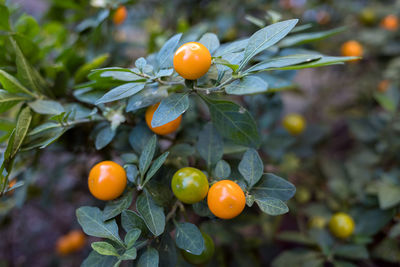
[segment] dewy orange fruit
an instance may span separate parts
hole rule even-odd
[[[174,68],[177,73],[185,79],[191,80],[195,80],[201,77],[207,73],[211,65],[211,55],[209,51],[203,44],[196,42],[189,42],[184,44],[178,48],[174,55],[173,62]]]
[[[231,219],[239,215],[243,210],[245,206],[246,200],[245,195],[241,187],[234,182],[230,180],[222,180],[212,185],[208,192],[207,202],[210,210],[215,216],[224,219]]]
[[[115,25],[119,25],[123,23],[126,19],[127,15],[127,10],[125,6],[121,6],[119,7],[118,7],[113,16],[113,21]]]
[[[123,167],[116,163],[112,161],[104,161],[95,165],[90,171],[88,181],[89,189],[92,195],[97,198],[101,200],[107,201],[112,200],[120,196],[124,192],[127,182],[126,172]]]
[[[160,103],[151,106],[147,108],[145,115],[145,119],[148,126],[153,132],[159,135],[166,135],[176,131],[179,127],[181,122],[182,116],[181,114],[179,117],[172,121],[160,126],[156,127],[152,127],[151,124],[154,114],[158,107]]]

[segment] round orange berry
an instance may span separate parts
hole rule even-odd
[[[179,127],[181,122],[182,116],[181,114],[178,118],[165,124],[157,127],[153,127],[151,126],[151,122],[153,118],[153,116],[158,107],[160,103],[156,104],[151,106],[147,108],[145,115],[145,119],[148,126],[153,132],[159,135],[166,135],[176,131]]]
[[[209,51],[203,44],[196,42],[189,42],[184,44],[176,50],[174,55],[173,62],[174,68],[177,73],[184,78],[190,80],[195,80],[201,77],[207,73],[211,65],[211,55]]]
[[[121,6],[119,7],[118,7],[113,16],[113,21],[115,25],[119,25],[123,23],[126,19],[127,15],[127,10],[125,6]]]
[[[341,52],[342,56],[350,56],[359,57],[363,55],[363,49],[362,45],[358,42],[353,40],[351,40],[344,43],[341,48]]]
[[[381,22],[381,27],[387,30],[392,31],[396,31],[398,28],[398,20],[397,16],[393,15],[387,15],[386,18],[385,16]]]
[[[224,219],[230,219],[235,217],[239,215],[243,210],[245,206],[246,200],[245,195],[241,187],[234,182],[230,180],[222,180],[212,185],[208,192],[207,200],[210,211],[217,217]]]
[[[390,84],[388,80],[383,80],[379,82],[378,87],[378,91],[383,93],[386,92],[389,87]]]
[[[120,196],[124,192],[127,182],[126,172],[123,167],[116,163],[112,161],[104,161],[95,165],[90,171],[88,181],[89,189],[92,195],[98,199],[107,201],[112,200]]]

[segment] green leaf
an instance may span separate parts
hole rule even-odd
[[[284,202],[279,199],[270,197],[256,197],[255,200],[261,210],[266,213],[270,215],[279,215],[287,213],[289,210],[287,206]]]
[[[177,253],[175,243],[172,239],[169,232],[167,232],[161,236],[161,242],[157,244],[157,249],[159,253],[159,266],[161,267],[165,267],[176,266],[177,264]]]
[[[138,156],[134,153],[125,153],[121,155],[121,159],[126,163],[130,164],[134,164],[138,163]]]
[[[129,135],[129,142],[132,148],[139,154],[143,151],[144,148],[152,137],[154,136],[154,134],[144,122],[136,125],[132,130]]]
[[[332,36],[342,32],[347,29],[345,28],[347,27],[340,27],[338,28],[325,31],[310,33],[304,33],[292,35],[287,37],[278,44],[281,48],[282,47],[296,46],[312,42],[315,42]]]
[[[140,76],[134,73],[129,69],[116,67],[108,67],[110,68],[105,68],[94,70],[92,70],[88,76],[88,79],[93,81],[97,81],[99,83],[106,83],[110,82],[114,85],[116,83],[112,81],[125,82],[134,82],[132,81],[141,82],[146,81],[146,78]]]
[[[204,241],[204,239],[199,229],[193,224],[185,222],[181,223],[176,223],[176,228],[175,241],[177,246],[182,249],[188,252],[196,255],[200,255],[204,250],[205,246]]]
[[[40,32],[40,26],[39,26],[37,21],[31,16],[24,14],[20,16],[15,24],[15,30],[20,34],[30,39],[34,39]]]
[[[200,38],[199,43],[203,44],[210,52],[212,54],[217,50],[220,45],[220,43],[218,37],[213,33],[206,33]]]
[[[154,176],[163,164],[167,158],[169,154],[169,152],[165,152],[155,160],[154,161],[151,166],[148,172],[147,173],[145,180],[143,184],[143,186]]]
[[[256,72],[261,71],[267,71],[271,69],[286,67],[295,65],[300,64],[307,63],[320,59],[322,56],[318,54],[309,54],[311,55],[303,54],[295,54],[297,55],[292,55],[273,58],[268,59],[257,64],[252,66],[246,70],[245,71],[244,73]]]
[[[9,11],[6,5],[2,4],[0,4],[0,30],[10,31],[11,30],[10,26],[9,17]]]
[[[156,127],[161,126],[178,118],[182,114],[189,108],[189,98],[187,93],[175,93],[166,98],[162,100],[160,104],[154,113],[151,123],[151,127]]]
[[[132,247],[139,237],[140,237],[141,231],[140,229],[135,228],[127,232],[127,233],[124,239],[125,241],[125,243],[128,248]]]
[[[246,76],[242,78],[233,82],[225,87],[225,90],[227,94],[237,95],[241,95],[254,94],[266,92],[268,89],[268,84],[262,79],[256,76]]]
[[[307,63],[284,67],[271,68],[268,70],[295,70],[309,68],[314,68],[319,67],[332,65],[341,64],[346,61],[351,61],[359,58],[357,57],[338,57],[326,56],[322,56],[322,58],[318,60],[317,60]]]
[[[280,232],[277,237],[279,241],[280,240],[288,242],[292,242],[297,243],[303,245],[315,245],[316,243],[310,238],[305,234],[295,231],[283,231],[285,232]]]
[[[197,150],[202,158],[207,162],[207,166],[211,166],[218,162],[222,158],[223,154],[223,142],[222,138],[218,132],[217,132],[212,123],[207,123],[199,134],[198,139],[196,146]]]
[[[116,256],[118,257],[119,255],[117,251],[110,243],[106,242],[94,242],[90,244],[92,245],[90,246],[94,249],[93,250],[102,255],[109,256]]]
[[[369,258],[368,250],[365,246],[352,244],[345,244],[343,245],[339,245],[334,247],[334,254],[341,257],[354,260],[364,260]]]
[[[130,247],[132,248],[127,249],[122,256],[119,257],[121,261],[122,260],[132,260],[136,259],[137,255],[137,249],[134,247]]]
[[[296,249],[292,250],[287,250],[279,254],[272,262],[271,267],[285,267],[289,266],[310,267],[323,267],[325,260],[322,254],[318,251],[303,249]]]
[[[225,44],[220,46],[215,53],[214,57],[225,55],[242,51],[247,47],[249,39],[242,39],[244,40],[240,40]]]
[[[30,136],[44,132],[50,129],[52,129],[57,128],[62,126],[58,123],[54,122],[47,122],[38,126],[31,130],[28,134],[28,136]]]
[[[168,93],[166,89],[162,87],[158,87],[158,85],[151,86],[147,85],[145,88],[136,94],[129,98],[128,103],[126,109],[127,112],[133,112],[141,108],[150,106],[151,105],[155,104],[161,101],[168,96]]]
[[[142,179],[147,171],[151,163],[155,153],[156,149],[157,139],[156,135],[152,135],[154,136],[148,141],[141,154],[139,160],[139,169]]]
[[[213,123],[221,135],[233,141],[237,144],[254,147],[258,147],[261,141],[260,138],[255,121],[248,111],[242,107],[232,102],[226,100],[209,98],[203,95],[200,95],[207,105],[208,105]]]
[[[19,114],[15,130],[15,134],[13,144],[11,149],[10,156],[12,158],[15,156],[22,144],[26,136],[32,119],[32,115],[29,107],[25,107]]]
[[[126,167],[125,168],[128,180],[133,183],[136,184],[138,184],[137,183],[136,179],[138,174],[138,170],[136,166],[137,165],[129,164],[124,166]]]
[[[39,93],[43,92],[42,91],[42,86],[44,82],[43,79],[38,72],[34,69],[32,67],[25,57],[18,45],[14,39],[10,38],[10,40],[14,48],[16,55],[16,62],[17,68],[18,78],[21,82],[23,84],[29,88]]]
[[[123,211],[122,212],[121,219],[121,223],[123,228],[126,232],[130,232],[134,229],[139,229],[144,236],[147,235],[148,231],[147,227],[143,219],[140,215],[133,211],[129,210],[125,210]]]
[[[102,255],[96,252],[97,251],[92,251],[89,255],[83,262],[81,266],[82,267],[94,267],[92,266],[101,267],[108,267],[113,266],[118,262],[118,258],[117,258],[113,256],[108,256]]]
[[[151,247],[148,247],[144,253],[141,256],[138,261],[136,266],[139,267],[158,267],[159,263],[159,255],[157,250]]]
[[[22,101],[28,100],[30,98],[29,97],[21,95],[10,93],[7,91],[0,89],[0,113],[2,113],[8,110],[14,106]]]
[[[31,102],[28,104],[36,113],[48,115],[57,115],[65,111],[62,105],[58,102],[50,100],[37,100],[33,102]]]
[[[261,29],[255,33],[250,37],[246,48],[244,52],[244,58],[239,67],[239,70],[243,69],[252,58],[259,53],[275,44],[287,35],[294,27],[298,22],[297,18],[292,20],[289,20],[276,23],[268,26]]]
[[[251,189],[260,179],[263,173],[264,167],[263,163],[260,157],[255,149],[250,149],[245,152],[238,166],[239,171],[245,180],[249,189]]]
[[[223,160],[219,160],[216,165],[214,169],[214,173],[215,177],[217,180],[221,179],[225,179],[229,177],[231,173],[231,169],[229,164],[225,161]]]
[[[144,83],[127,83],[116,87],[112,89],[101,97],[101,98],[97,100],[95,104],[97,105],[114,101],[126,98],[131,96],[135,94],[143,89],[145,85]]]
[[[377,259],[381,259],[387,262],[390,262],[397,265],[400,261],[400,248],[398,240],[399,239],[385,238],[374,247],[372,253],[373,257]]]
[[[98,56],[91,61],[86,63],[79,68],[75,73],[75,83],[78,83],[83,81],[90,72],[92,70],[101,67],[108,59],[110,55],[107,52],[106,54],[102,54]]]
[[[260,199],[266,197],[271,197],[279,199],[283,201],[286,201],[293,197],[296,191],[295,186],[286,180],[275,175],[270,173],[268,173],[263,175],[260,181],[254,186],[250,192],[251,194]]]
[[[99,150],[103,148],[109,144],[114,138],[116,133],[116,131],[111,128],[111,125],[107,125],[107,126],[100,130],[96,136],[95,142],[95,146],[97,150]]]
[[[83,230],[87,235],[98,237],[107,238],[120,244],[123,245],[123,243],[118,234],[118,227],[115,220],[110,220],[106,222],[103,222],[103,218],[102,213],[99,208],[95,207],[84,206],[77,209],[76,212],[77,219]]]
[[[182,34],[180,33],[179,33],[170,38],[163,46],[160,50],[157,55],[158,68],[161,69],[168,68],[172,67],[172,63],[173,55],[181,38]]]
[[[399,202],[400,204],[400,186],[393,184],[383,182],[379,184],[378,189],[378,195],[379,205],[381,209],[387,209],[396,206]]]
[[[397,107],[396,106],[396,100],[391,97],[385,94],[381,93],[375,93],[374,96],[375,100],[386,110],[390,112],[395,112]]]
[[[32,96],[33,94],[25,87],[14,77],[6,72],[0,69],[0,82],[5,90],[11,93],[25,93]]]
[[[118,215],[123,211],[129,208],[133,200],[133,194],[131,191],[127,191],[124,195],[117,199],[116,200],[108,201],[104,209],[102,218],[104,222],[105,221],[106,221],[117,216]]]
[[[162,207],[158,206],[154,201],[149,193],[145,189],[144,192],[137,198],[136,203],[136,207],[139,213],[142,217],[148,228],[155,236],[158,236],[164,232],[165,224],[165,216]]]

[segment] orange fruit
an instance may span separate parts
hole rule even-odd
[[[78,230],[74,230],[61,237],[57,240],[56,246],[56,250],[58,254],[62,255],[66,255],[80,250],[85,246],[86,242],[86,237],[84,233],[82,231]]]
[[[246,200],[245,195],[241,187],[234,182],[230,180],[222,180],[212,185],[208,192],[207,202],[210,210],[215,216],[224,219],[231,219],[239,215],[243,210],[245,206]]]
[[[151,122],[153,118],[154,113],[157,109],[160,103],[156,104],[151,106],[147,108],[145,115],[145,119],[148,126],[153,132],[159,135],[166,135],[176,131],[179,127],[181,122],[182,116],[181,114],[178,118],[165,124],[157,127],[153,127],[151,126]]]
[[[385,16],[381,22],[381,27],[387,30],[392,31],[396,31],[398,28],[398,20],[397,16],[393,15],[387,15],[386,18]]]
[[[389,87],[390,84],[388,80],[383,80],[379,82],[378,87],[378,91],[383,93],[386,92]]]
[[[123,167],[116,163],[112,161],[104,161],[95,165],[90,171],[88,181],[89,189],[92,195],[98,199],[107,201],[112,200],[120,196],[124,192],[127,182],[126,172]]]
[[[126,19],[127,15],[127,10],[125,6],[121,6],[117,8],[113,16],[113,21],[115,25],[119,25],[123,23]]]
[[[342,56],[352,56],[359,57],[363,55],[363,49],[362,45],[358,42],[354,40],[352,40],[345,42],[341,47],[341,52]]]
[[[173,62],[174,68],[177,73],[185,79],[191,80],[195,80],[201,77],[207,73],[211,65],[211,55],[209,51],[203,44],[196,42],[188,42],[179,47],[176,51],[174,55]]]

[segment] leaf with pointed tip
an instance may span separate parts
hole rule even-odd
[[[308,63],[319,59],[323,56],[322,55],[314,54],[316,55],[309,54],[311,55],[303,54],[300,54],[296,55],[292,55],[273,58],[268,59],[257,64],[252,66],[246,70],[245,69],[245,73],[255,72],[262,71],[266,71],[270,69],[286,67],[295,65],[299,64]]]
[[[99,208],[95,207],[84,206],[77,209],[76,214],[78,221],[82,228],[85,233],[91,236],[107,238],[118,243],[119,244],[124,245],[118,234],[118,227],[115,220],[111,220],[104,222],[103,219],[102,213]]]
[[[248,189],[251,189],[260,179],[263,173],[264,167],[263,163],[260,157],[255,149],[249,149],[244,154],[242,159],[239,164],[238,168],[240,173],[243,177],[248,185]]]
[[[263,175],[260,181],[251,189],[250,194],[254,195],[256,198],[271,197],[279,199],[283,201],[286,201],[295,195],[296,189],[294,185],[286,180],[271,173],[268,173]]]
[[[255,198],[255,201],[262,211],[270,215],[279,215],[287,213],[289,210],[287,206],[284,202],[279,199],[274,198],[270,197],[262,197],[260,198]]]
[[[148,228],[156,237],[160,235],[164,232],[165,224],[165,216],[162,207],[158,206],[154,201],[149,193],[145,189],[144,192],[137,198],[136,203],[136,207],[138,211],[142,217]]]
[[[295,19],[291,20],[288,20],[276,23],[268,26],[261,29],[255,33],[250,37],[246,49],[245,47],[244,58],[239,66],[239,70],[243,69],[252,58],[259,53],[275,44],[287,35],[294,27],[297,23],[299,19]]]
[[[141,255],[137,264],[137,267],[158,267],[159,263],[159,255],[157,250],[151,247],[148,247],[145,252]]]
[[[101,98],[97,100],[95,104],[97,105],[114,101],[126,98],[131,96],[135,94],[143,89],[145,85],[144,83],[127,83],[116,87],[112,89],[101,97]]]
[[[104,209],[102,218],[104,222],[105,221],[106,221],[117,216],[118,215],[123,211],[129,208],[133,200],[133,194],[131,191],[127,191],[124,195],[117,199],[107,202],[107,203]]]
[[[204,250],[204,239],[199,229],[193,224],[184,222],[185,223],[176,223],[176,233],[175,235],[176,239],[175,241],[177,246],[182,249],[186,251],[195,255],[200,255]]]
[[[220,45],[220,43],[218,37],[213,33],[206,33],[200,38],[199,43],[203,44],[209,51],[211,55],[212,54],[217,50]]]
[[[117,251],[110,243],[101,241],[102,242],[95,242],[91,243],[91,248],[92,246],[93,250],[102,255],[109,256],[114,256],[118,257],[119,255]]]
[[[182,114],[189,108],[189,98],[187,93],[175,93],[162,100],[160,104],[157,108],[153,115],[151,123],[151,127],[158,127],[166,124],[178,118]]]
[[[155,153],[156,147],[157,139],[156,135],[153,135],[153,136],[148,142],[145,146],[140,156],[139,161],[139,170],[142,178],[143,178],[149,167],[151,163]]]
[[[151,166],[149,170],[146,175],[145,182],[144,180],[143,186],[154,176],[161,167],[167,158],[169,154],[169,152],[165,152],[155,160],[154,161]]]
[[[258,147],[261,141],[255,121],[251,114],[247,110],[231,101],[211,98],[203,95],[199,95],[205,101],[209,108],[213,124],[221,135],[233,141],[237,144],[254,147]]]
[[[161,69],[168,68],[172,67],[172,61],[173,55],[181,38],[182,34],[183,33],[179,33],[170,38],[163,46],[160,50],[157,55],[158,68]]]
[[[233,82],[225,87],[225,91],[227,94],[238,95],[245,95],[252,94],[263,93],[268,91],[268,83],[259,77],[255,76],[246,76]]]

